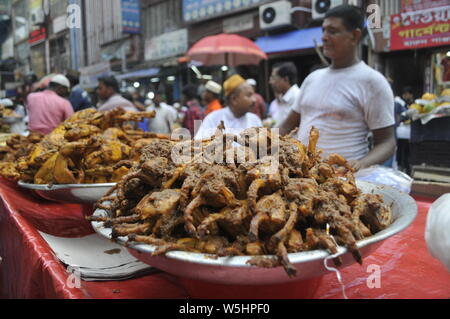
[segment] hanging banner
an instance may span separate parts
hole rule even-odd
[[[401,50],[419,48],[450,45],[450,6],[426,10],[423,12],[413,12],[403,13],[391,16],[391,50]]]
[[[183,0],[183,18],[185,22],[195,22],[200,21],[227,14],[234,11],[255,7],[267,2],[267,0]]]
[[[122,29],[123,33],[138,34],[141,32],[140,13],[140,0],[121,0],[122,14]]]
[[[415,11],[424,10],[432,8],[443,7],[448,5],[448,0],[402,0],[401,3],[401,11],[404,12],[410,12]]]

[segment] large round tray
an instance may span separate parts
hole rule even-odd
[[[128,243],[130,253],[140,260],[166,272],[183,277],[217,283],[241,285],[262,285],[280,283],[310,279],[329,273],[324,266],[324,259],[330,255],[324,250],[318,250],[289,254],[289,259],[295,266],[297,270],[297,276],[290,279],[282,267],[272,268],[262,268],[251,266],[246,263],[252,257],[248,256],[224,257],[216,258],[210,255],[180,251],[172,251],[163,256],[152,256],[156,246],[144,244]],[[383,195],[385,204],[392,206],[394,221],[389,227],[382,231],[357,243],[363,258],[371,254],[388,238],[393,236],[408,227],[414,220],[417,214],[417,206],[415,200],[408,195],[388,186],[382,186],[364,182],[356,183],[363,193],[373,193]],[[111,238],[111,229],[104,227],[102,222],[92,222],[93,227],[97,233],[107,238]],[[342,257],[344,267],[355,263],[352,255],[344,247],[339,247],[339,253],[345,253]],[[107,211],[98,209],[94,212],[94,216],[107,216]],[[124,245],[127,241],[127,237],[119,237],[118,242]],[[329,266],[335,266],[331,260]]]
[[[31,184],[25,183],[19,180],[18,185],[24,188],[33,190],[36,193],[41,197],[45,199],[57,202],[68,203],[93,204],[102,198],[106,193],[109,190],[117,184],[115,183],[91,184],[56,184],[51,186],[47,185]]]

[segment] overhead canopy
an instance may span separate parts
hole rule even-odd
[[[255,42],[266,54],[271,54],[288,51],[295,51],[304,49],[315,48],[314,38],[318,45],[322,45],[322,27],[314,27],[316,28],[311,28],[293,31],[282,34],[262,37],[258,38]]]
[[[137,78],[151,77],[156,75],[159,74],[160,70],[159,68],[149,68],[151,69],[147,69],[131,72],[119,75],[118,75],[115,77],[119,80],[123,80]]]

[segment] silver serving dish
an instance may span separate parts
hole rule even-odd
[[[0,121],[5,124],[12,124],[17,123],[23,120],[23,117],[18,116],[18,117],[11,116],[7,116],[5,117],[0,117]]]
[[[329,272],[324,265],[324,259],[330,255],[326,250],[318,250],[289,254],[289,259],[297,269],[297,277],[289,278],[282,267],[268,269],[251,266],[245,263],[252,258],[248,256],[226,257],[217,258],[206,254],[177,251],[168,252],[165,256],[152,256],[155,246],[144,244],[127,243],[130,253],[140,260],[159,269],[178,276],[215,283],[242,285],[260,285],[282,283],[310,279],[324,275]],[[391,237],[405,229],[414,221],[418,210],[415,200],[407,194],[390,187],[377,185],[365,182],[357,182],[358,187],[365,193],[383,194],[385,204],[392,205],[394,221],[392,225],[380,232],[357,243],[363,258],[368,256],[376,250],[387,238]],[[93,222],[92,224],[97,233],[111,240],[111,229],[104,227],[102,222]],[[342,257],[344,267],[356,263],[352,255],[344,247],[339,247],[339,253],[345,253]],[[98,209],[94,212],[94,216],[107,216],[107,211]],[[127,237],[119,237],[118,242],[122,244],[126,243]],[[334,263],[330,260],[328,265],[334,267]]]
[[[40,196],[45,199],[57,202],[68,203],[93,204],[102,198],[110,189],[116,185],[116,183],[90,184],[56,184],[51,186],[47,185],[29,184],[19,180],[18,185],[24,188],[32,190]]]

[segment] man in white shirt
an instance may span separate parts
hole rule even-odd
[[[176,120],[176,110],[172,107],[162,101],[162,92],[156,92],[151,106],[147,107],[146,111],[156,111],[156,114],[154,118],[149,119],[149,123],[148,128],[150,132],[161,134],[170,134],[173,130],[173,125]]]
[[[222,109],[209,114],[203,121],[194,139],[203,139],[208,138],[215,134],[217,128],[223,120],[225,127],[225,133],[239,134],[246,129],[254,127],[262,127],[261,119],[256,115],[250,112],[256,102],[253,89],[240,75],[233,75],[224,82],[224,90],[226,98],[227,98],[228,106]]]
[[[298,76],[295,64],[290,62],[276,64],[273,68],[269,82],[273,90],[274,94],[279,96],[277,103],[271,104],[269,111],[269,115],[275,123],[275,126],[279,127],[288,116],[297,100],[300,90],[297,84]]]
[[[357,170],[378,164],[382,164],[394,154],[396,145],[394,126],[394,96],[389,84],[383,75],[368,66],[358,58],[357,50],[361,37],[364,24],[364,17],[359,9],[348,5],[342,5],[328,11],[323,24],[323,32],[324,54],[333,61],[330,67],[313,72],[306,78],[302,86],[298,101],[286,120],[280,128],[280,134],[287,134],[296,127],[300,127],[298,138],[303,143],[308,143],[309,132],[312,126],[316,127],[320,134],[318,148],[324,150],[324,156],[334,153],[342,154],[350,163]],[[367,137],[369,132],[373,132],[374,140],[374,148],[369,152]]]

